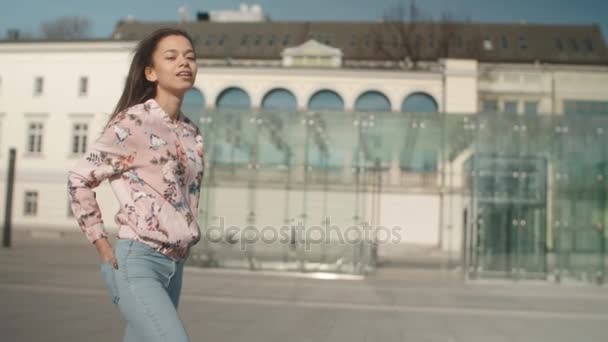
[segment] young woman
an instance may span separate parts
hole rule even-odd
[[[191,246],[200,240],[200,232],[197,222],[200,188],[204,171],[202,137],[196,124],[187,119],[181,111],[184,94],[193,86],[197,72],[196,58],[192,40],[185,31],[167,28],[154,32],[138,44],[121,97],[101,136],[68,173],[68,187],[72,210],[87,239],[95,246],[99,255],[103,279],[112,299],[126,320],[125,341],[190,341],[177,312],[182,282],[182,271]],[[118,224],[118,238],[114,250],[109,243],[94,190],[104,179],[108,179],[120,205],[114,221]]]

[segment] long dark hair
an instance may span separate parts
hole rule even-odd
[[[123,92],[111,116],[106,124],[106,128],[110,124],[117,114],[132,106],[146,101],[156,96],[156,83],[148,81],[145,76],[145,68],[153,65],[153,61],[152,56],[159,42],[164,38],[168,36],[177,35],[182,36],[189,40],[194,50],[194,44],[192,39],[186,31],[180,29],[167,27],[158,29],[139,42],[136,48],[130,67]]]

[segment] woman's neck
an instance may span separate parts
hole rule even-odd
[[[162,92],[157,92],[155,100],[159,105],[170,117],[173,121],[177,120],[180,110],[183,98],[168,93]]]

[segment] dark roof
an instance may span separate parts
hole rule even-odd
[[[18,44],[41,43],[87,43],[110,42],[115,42],[117,39],[105,38],[94,37],[92,38],[88,38],[66,39],[55,39],[35,38],[29,39],[31,38],[7,39],[0,39],[0,44]]]
[[[172,22],[146,22],[130,21],[118,23],[113,34],[114,39],[127,40],[139,40],[157,28],[170,26],[184,29],[193,36],[198,56],[204,58],[267,59],[280,59],[283,48],[300,45],[311,38],[342,50],[345,60],[390,60],[401,59],[408,55],[417,60],[435,60],[442,57],[471,58],[484,62],[498,62],[531,63],[537,61],[545,63],[590,64],[608,64],[608,49],[598,25],[551,25],[529,24],[465,23],[417,23],[347,22],[213,22],[205,21],[180,23]],[[409,54],[407,47],[411,47],[413,52]],[[491,44],[493,49],[486,49]]]

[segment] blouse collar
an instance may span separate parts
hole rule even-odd
[[[150,111],[154,113],[159,115],[164,122],[170,125],[175,126],[179,123],[184,121],[184,115],[181,109],[176,120],[172,120],[170,115],[162,108],[154,98],[150,98],[145,102],[145,106],[150,109]]]

